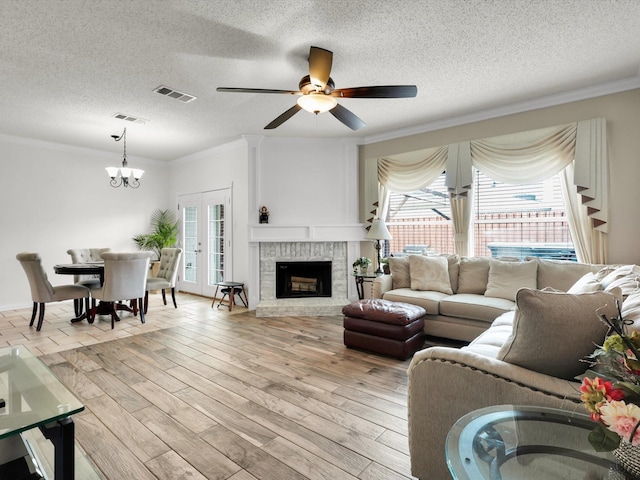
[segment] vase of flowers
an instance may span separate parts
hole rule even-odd
[[[637,332],[627,333],[625,323],[618,307],[618,318],[610,319],[603,315],[599,317],[611,328],[602,346],[598,347],[589,358],[591,365],[590,369],[582,375],[581,398],[592,419],[598,424],[589,435],[589,441],[596,451],[612,451],[623,467],[636,476],[640,475],[640,338]]]

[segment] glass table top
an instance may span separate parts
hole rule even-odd
[[[5,401],[6,406],[0,409],[0,439],[65,418],[84,410],[84,406],[55,376],[48,367],[23,346],[0,348],[0,398]]]
[[[602,478],[631,479],[617,464],[611,452],[596,452],[588,441],[588,434],[595,426],[589,415],[552,408],[502,405],[485,408],[469,413],[457,421],[448,434],[446,445],[446,460],[453,478],[457,480],[491,480],[524,479],[533,480]]]

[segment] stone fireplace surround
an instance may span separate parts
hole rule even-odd
[[[254,258],[252,268],[257,274],[254,292],[259,293],[253,299],[257,317],[290,316],[321,316],[340,315],[343,306],[358,298],[351,274],[351,265],[360,252],[360,242],[363,236],[364,226],[359,224],[346,226],[292,228],[279,226],[261,225],[251,229],[251,244]],[[294,261],[332,261],[332,297],[276,298],[276,262],[291,262]],[[283,238],[285,233],[292,239]]]

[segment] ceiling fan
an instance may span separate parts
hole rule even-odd
[[[296,104],[264,127],[266,129],[275,129],[289,119],[299,111],[303,109],[315,114],[328,111],[336,118],[352,130],[357,130],[365,126],[364,122],[349,110],[338,103],[336,98],[402,98],[415,97],[417,93],[417,87],[413,85],[370,86],[350,88],[336,89],[334,82],[330,76],[333,55],[331,51],[322,48],[311,46],[309,56],[309,74],[301,78],[298,91],[265,89],[218,87],[217,92],[285,94],[300,96]]]

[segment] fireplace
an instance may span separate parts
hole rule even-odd
[[[262,241],[257,243],[256,268],[259,275],[259,301],[256,301],[256,317],[297,316],[327,316],[340,315],[343,306],[350,303],[348,292],[350,287],[356,296],[355,285],[350,274],[352,260],[347,260],[359,256],[359,241],[308,241],[302,242],[280,241]],[[330,272],[322,280],[322,287],[326,296],[316,296],[315,292],[292,298],[282,298],[276,295],[278,269],[277,264],[290,263],[296,266],[303,264],[319,264],[330,265]],[[298,279],[297,293],[301,294],[304,287]],[[308,272],[304,272],[300,275],[293,275],[305,278]],[[309,291],[312,287],[306,286]]]
[[[276,262],[276,298],[327,297],[332,297],[332,261],[299,261],[297,262]]]

